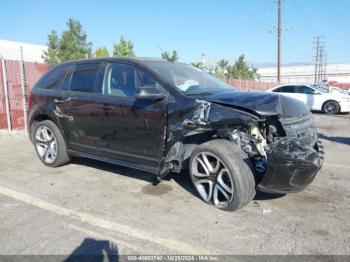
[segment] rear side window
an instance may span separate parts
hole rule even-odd
[[[40,82],[38,86],[43,89],[57,89],[62,80],[64,79],[70,67],[70,65],[63,65],[65,66],[60,66],[54,69],[47,74]]]
[[[280,92],[287,93],[297,93],[297,87],[295,86],[284,86],[283,88],[282,86],[282,91]]]
[[[101,93],[102,82],[103,78],[103,74],[102,70],[101,63],[87,63],[83,64],[77,64],[72,75],[69,90],[71,91],[89,93]]]

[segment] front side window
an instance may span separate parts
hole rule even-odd
[[[151,87],[156,88],[160,91],[160,86],[155,80],[146,74],[139,70],[129,65],[113,63],[106,66],[104,79],[103,84],[103,94],[116,96],[123,97],[134,97],[136,93],[137,87]]]
[[[89,93],[101,93],[102,76],[100,63],[88,63],[84,64],[77,64],[71,78],[70,86],[69,90],[71,91]]]
[[[66,74],[70,67],[70,65],[63,65],[65,66],[60,66],[56,68],[51,71],[40,81],[39,86],[40,88],[47,89],[57,89],[59,85],[60,82],[64,79]]]
[[[307,86],[299,86],[298,93],[309,94],[315,94],[315,90]]]

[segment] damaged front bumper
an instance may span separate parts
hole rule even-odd
[[[267,170],[258,184],[258,189],[265,192],[272,193],[283,193],[298,192],[303,190],[311,183],[322,166],[324,157],[323,145],[318,141],[313,146],[309,145],[301,144],[293,140],[281,139],[281,140],[273,144],[272,148],[267,153]]]

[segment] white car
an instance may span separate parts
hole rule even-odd
[[[301,101],[307,105],[311,110],[320,111],[330,114],[336,114],[342,112],[350,112],[350,96],[343,94],[335,92],[331,92],[324,89],[319,88],[315,86],[307,85],[282,85],[268,90],[268,92],[274,92],[279,93],[286,96],[292,97]]]
[[[338,93],[346,95],[348,95],[350,94],[346,91],[348,90],[344,90],[338,87],[336,87],[330,86],[332,87],[328,87],[328,90],[332,92]]]

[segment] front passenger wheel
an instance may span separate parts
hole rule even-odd
[[[66,145],[63,137],[60,131],[56,125],[52,121],[48,120],[43,120],[45,121],[35,123],[33,127],[34,135],[33,140],[37,154],[41,161],[46,165],[52,167],[57,167],[68,163],[70,159],[67,153]]]
[[[228,140],[218,139],[204,143],[198,146],[192,153],[190,161],[190,173],[192,181],[199,195],[205,202],[213,204],[217,208],[228,211],[232,211],[237,210],[248,204],[255,197],[255,181],[252,169],[251,161],[241,149],[241,148]]]

